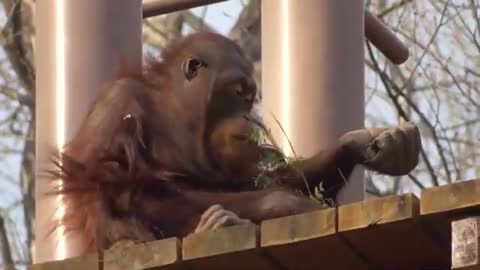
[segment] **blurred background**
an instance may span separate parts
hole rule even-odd
[[[410,59],[400,67],[390,63],[367,42],[365,52],[366,78],[365,92],[366,127],[395,125],[404,120],[409,120],[419,126],[423,140],[423,148],[420,165],[408,176],[398,178],[367,174],[367,191],[370,197],[412,192],[418,195],[425,188],[454,182],[474,179],[480,175],[479,151],[480,135],[480,0],[424,0],[420,1],[398,0],[366,0],[367,8],[385,22],[410,49]],[[35,155],[35,100],[34,39],[35,35],[34,14],[35,0],[0,0],[0,194],[0,269],[24,269],[31,261],[34,241],[35,197],[34,159]],[[225,2],[144,20],[143,36],[145,52],[156,55],[173,38],[198,30],[209,30],[219,32],[236,40],[256,64],[256,78],[261,90],[261,53],[260,0],[231,0]],[[258,101],[262,98],[259,92]]]

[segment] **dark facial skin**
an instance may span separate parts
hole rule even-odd
[[[204,152],[199,159],[208,160],[208,169],[221,170],[224,175],[242,171],[229,166],[231,158],[237,158],[234,154],[229,153],[227,149],[242,147],[244,152],[241,156],[253,164],[257,164],[258,152],[257,147],[246,143],[246,138],[252,131],[252,125],[243,117],[250,113],[256,92],[256,86],[252,76],[253,66],[245,57],[239,47],[228,39],[215,35],[205,33],[191,36],[176,44],[166,52],[166,61],[170,71],[171,78],[175,78],[175,89],[183,89],[176,93],[179,103],[187,103],[184,110],[177,115],[191,113],[187,118],[192,121],[191,126],[186,125],[189,133],[197,132],[195,144],[205,147],[197,151]],[[191,59],[202,64],[196,70],[194,76],[187,76],[175,67],[185,66],[191,63]]]
[[[162,60],[151,60],[142,74],[120,74],[118,78],[104,87],[75,137],[65,148],[60,173],[54,173],[55,177],[63,177],[63,190],[53,192],[64,194],[67,205],[66,214],[63,224],[66,228],[82,232],[88,244],[86,252],[94,251],[97,247],[107,248],[119,240],[147,241],[172,236],[181,237],[193,232],[199,223],[204,222],[202,215],[213,205],[221,205],[239,218],[257,223],[267,219],[305,212],[324,208],[304,195],[322,181],[327,195],[334,198],[349,177],[356,164],[364,164],[363,147],[375,138],[370,136],[359,144],[355,140],[358,136],[351,136],[297,164],[306,178],[295,176],[285,179],[273,189],[263,190],[255,185],[254,178],[259,172],[257,166],[264,149],[245,140],[256,126],[244,116],[249,116],[256,92],[256,86],[252,77],[253,67],[236,44],[222,36],[210,33],[197,33],[177,41],[163,51]],[[375,170],[376,164],[369,167]]]

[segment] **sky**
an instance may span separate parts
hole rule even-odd
[[[231,1],[221,2],[216,4],[212,4],[208,6],[200,7],[192,9],[192,12],[200,17],[206,8],[206,11],[205,22],[218,31],[223,34],[228,34],[228,33],[236,21],[236,19],[243,8],[242,0],[229,0]],[[243,1],[245,3],[248,1]]]

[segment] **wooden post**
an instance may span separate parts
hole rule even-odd
[[[48,234],[53,225],[52,220],[57,215],[61,217],[62,205],[56,197],[45,197],[44,193],[50,189],[49,183],[42,178],[40,173],[49,168],[49,154],[56,149],[60,149],[72,136],[83,119],[99,88],[112,77],[119,60],[123,60],[133,67],[141,68],[142,54],[141,32],[142,22],[142,3],[138,0],[42,0],[36,2],[36,90],[36,114],[37,118],[36,157],[37,188],[36,193],[36,235],[34,255],[35,263],[60,259],[76,256],[83,248],[82,239],[72,234],[65,234],[60,228],[52,234]]]
[[[452,269],[480,269],[480,217],[472,217],[452,222]]]

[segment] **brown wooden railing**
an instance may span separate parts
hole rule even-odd
[[[419,198],[412,194],[376,198],[335,208],[299,215],[269,220],[258,226],[253,225],[229,227],[190,235],[183,239],[171,238],[107,252],[104,257],[105,269],[155,269],[159,270],[174,269],[333,269],[337,270],[390,269],[451,269],[451,225],[452,221],[480,213],[480,180],[472,180],[424,190]],[[93,255],[32,266],[28,269],[42,270],[69,269],[97,269],[98,265],[97,257]]]

